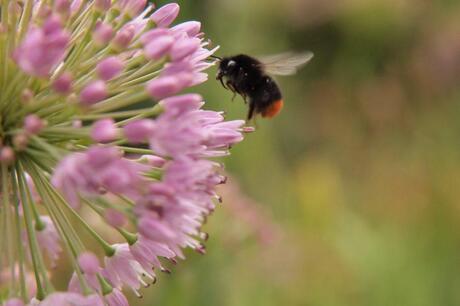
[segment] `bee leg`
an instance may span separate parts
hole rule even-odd
[[[236,89],[231,81],[227,81],[226,84],[228,87],[233,93],[232,101],[234,101],[235,97],[236,97],[237,93],[239,93],[237,89]]]
[[[247,95],[245,94],[241,94],[241,95],[243,98],[245,104],[249,103],[248,102]]]
[[[253,116],[255,108],[255,102],[254,104],[252,100],[249,104],[249,109],[247,117],[247,121],[251,120],[251,119]]]
[[[228,89],[224,82],[222,78],[219,78],[219,80],[224,88],[227,89]]]
[[[257,117],[254,117],[253,119],[254,127],[257,129],[258,128]]]

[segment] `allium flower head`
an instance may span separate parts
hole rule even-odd
[[[129,289],[140,295],[139,289],[155,281],[157,271],[169,272],[164,261],[176,262],[178,257],[184,259],[183,249],[189,247],[204,254],[202,224],[219,198],[214,188],[226,180],[219,172],[221,164],[209,159],[228,155],[230,147],[243,139],[243,120],[225,121],[221,113],[203,110],[204,101],[199,94],[183,94],[183,90],[208,80],[205,70],[214,64],[210,57],[216,49],[209,49],[199,22],[195,21],[174,24],[180,10],[179,5],[172,3],[156,9],[145,0],[48,0],[0,1],[0,195],[1,199],[0,220],[2,248],[0,264],[0,305],[129,305],[122,291]],[[67,256],[74,270],[66,292],[54,292],[50,268],[59,265],[61,256]],[[114,231],[119,239],[115,244],[108,244],[106,234],[85,218],[89,210]],[[91,243],[79,235],[84,231],[94,239]],[[93,255],[101,252],[106,256],[102,259]],[[101,249],[92,251],[89,247]],[[31,274],[34,280],[30,286]]]

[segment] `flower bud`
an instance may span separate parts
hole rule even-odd
[[[101,80],[98,80],[94,81],[89,84],[81,91],[79,99],[82,105],[91,105],[103,100],[107,97],[107,90],[105,82]]]
[[[96,69],[98,74],[101,79],[107,81],[119,75],[123,69],[124,64],[123,63],[118,57],[112,56],[100,61],[96,67]]]
[[[142,119],[131,122],[124,126],[123,131],[125,136],[130,143],[141,143],[147,140],[152,135],[155,125],[154,121],[149,119]]]
[[[124,27],[118,32],[117,32],[111,44],[114,50],[119,51],[126,49],[129,45],[134,36],[135,32],[135,28],[134,25],[128,25]]]
[[[27,104],[32,101],[32,100],[34,96],[33,91],[27,88],[23,90],[21,94],[21,101],[23,104]]]
[[[0,162],[4,164],[9,164],[13,163],[15,159],[15,155],[14,151],[11,147],[7,146],[6,146],[0,149]]]
[[[117,210],[110,208],[109,208],[104,211],[104,217],[108,224],[112,226],[113,227],[121,227],[126,224],[126,217],[124,214]]]
[[[111,0],[95,0],[94,5],[94,9],[99,12],[103,13],[109,10],[111,6]]]
[[[197,38],[184,38],[179,40],[172,46],[171,53],[171,57],[173,61],[179,61],[192,54],[200,48],[201,41]]]
[[[27,146],[29,141],[29,137],[24,133],[22,133],[15,135],[13,138],[13,145],[16,150],[21,151],[25,150]]]
[[[185,80],[185,78],[181,78],[176,76],[165,76],[154,79],[150,81],[147,85],[147,92],[154,98],[159,100],[167,97],[173,95],[181,90],[186,87],[185,83],[191,82],[191,74],[189,80]]]
[[[151,20],[153,20],[158,27],[167,27],[175,20],[179,13],[180,9],[179,5],[175,3],[171,3],[166,5],[165,5],[156,10],[151,16]]]
[[[64,95],[70,93],[72,89],[72,84],[73,78],[71,73],[69,72],[64,72],[64,73],[60,75],[57,79],[55,79],[52,85],[53,88],[57,93],[64,94]]]
[[[69,14],[70,10],[70,6],[71,4],[69,0],[56,0],[54,4],[55,11],[60,14],[66,16]]]
[[[170,29],[177,34],[180,34],[186,32],[189,37],[193,37],[200,33],[201,27],[201,23],[197,21],[188,21],[175,26]]]
[[[161,168],[165,165],[166,161],[164,158],[154,155],[144,155],[140,158],[140,162],[146,163],[147,164],[153,167],[160,168]]]
[[[44,122],[41,118],[34,114],[29,114],[31,115],[26,116],[24,120],[24,128],[28,133],[33,134],[37,134],[45,127],[45,123]]]
[[[118,131],[115,125],[115,123],[113,119],[101,119],[94,123],[92,127],[91,134],[92,139],[98,142],[103,143],[109,142],[114,140],[116,139],[118,135]]]
[[[96,255],[91,252],[86,251],[88,252],[84,252],[78,256],[78,263],[83,272],[87,274],[94,274],[98,273],[100,269],[99,262],[99,261]]]
[[[161,58],[167,54],[171,48],[174,42],[174,38],[170,36],[161,36],[151,40],[150,43],[148,43],[144,49],[144,53],[146,58],[153,60],[157,60]]]
[[[93,33],[93,38],[96,45],[100,47],[104,46],[108,44],[112,38],[114,34],[113,28],[108,24],[102,22],[98,22],[100,23],[97,23],[95,29]]]
[[[123,12],[128,15],[128,16],[133,17],[137,16],[143,10],[147,3],[147,0],[119,0],[120,5]]]
[[[160,105],[164,106],[167,112],[175,114],[175,115],[190,111],[197,110],[203,105],[203,99],[201,95],[195,94],[187,94],[183,95],[167,98],[161,101]]]
[[[25,305],[23,301],[22,300],[17,298],[12,298],[14,299],[10,299],[5,302],[4,306],[23,306]]]

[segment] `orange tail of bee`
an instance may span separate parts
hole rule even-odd
[[[262,113],[262,117],[266,117],[271,118],[277,115],[282,109],[284,104],[283,100],[279,99],[281,100],[278,100],[269,105]]]

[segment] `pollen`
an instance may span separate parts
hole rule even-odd
[[[271,118],[277,115],[282,109],[284,104],[283,99],[282,101],[281,99],[274,102],[269,106],[262,112],[262,117],[266,117]]]

